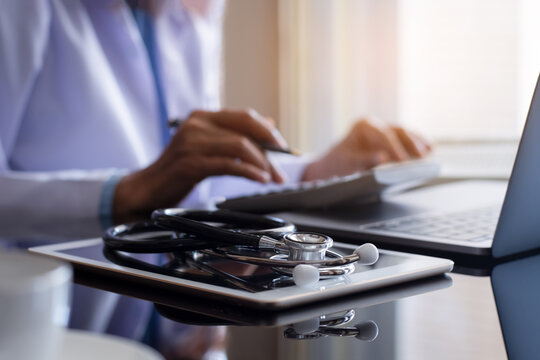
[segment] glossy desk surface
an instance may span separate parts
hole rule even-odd
[[[213,325],[224,325],[225,333],[224,351],[228,359],[474,359],[529,359],[540,358],[540,272],[540,255],[536,254],[494,265],[490,262],[476,258],[462,259],[449,256],[455,263],[455,271],[446,276],[392,287],[280,312],[264,312],[188,298],[159,289],[151,289],[117,280],[105,274],[91,273],[75,269],[75,282],[85,286],[142,299],[150,304],[155,303],[160,315],[182,323],[194,324],[203,333]],[[368,326],[372,331],[353,337]],[[351,321],[338,326],[339,318]],[[317,331],[317,324],[328,326]],[[373,336],[374,323],[378,332]],[[350,317],[350,310],[354,310],[354,317]]]
[[[540,254],[500,264],[485,270],[482,276],[455,273],[422,281],[378,291],[278,313],[268,313],[207,303],[194,299],[181,299],[159,291],[148,292],[143,289],[81,274],[76,279],[78,283],[153,301],[160,315],[179,322],[194,324],[198,326],[225,325],[226,332],[225,351],[229,359],[481,359],[526,359],[538,356],[540,345]],[[358,335],[367,325],[370,330]],[[339,325],[344,318],[350,322]],[[318,324],[327,326],[319,329]]]

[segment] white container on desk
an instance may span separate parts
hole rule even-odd
[[[63,332],[69,318],[72,271],[70,265],[58,261],[21,252],[0,252],[0,359],[21,360],[32,360],[39,359],[43,360],[56,359],[63,339]]]

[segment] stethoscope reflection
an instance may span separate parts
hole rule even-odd
[[[364,320],[356,321],[356,309],[349,309],[313,317],[303,320],[288,324],[283,332],[283,337],[287,339],[302,340],[316,339],[330,336],[339,337],[352,337],[361,341],[371,342],[375,340],[379,333],[379,328],[376,322],[372,320]],[[200,326],[257,326],[256,322],[244,321],[240,318],[235,321],[222,319],[199,311],[184,310],[160,304],[154,304],[155,308],[158,314],[168,319],[178,323]],[[280,324],[269,325],[265,326],[261,324],[262,327],[272,327],[277,326]],[[228,313],[225,306],[221,311]]]
[[[355,317],[355,310],[351,309],[341,314],[332,314],[324,315],[304,321],[292,324],[284,331],[284,337],[288,339],[305,340],[331,336],[344,337],[353,337],[359,340],[371,342],[377,338],[379,331],[377,323],[371,320],[363,321],[358,322],[352,326],[343,326],[352,322]]]

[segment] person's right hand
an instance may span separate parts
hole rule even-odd
[[[257,143],[266,143],[286,148],[287,144],[275,127],[272,120],[261,116],[253,110],[237,111],[227,111],[215,112],[195,111],[181,124],[168,146],[156,161],[146,168],[126,176],[117,185],[114,197],[114,217],[116,221],[139,214],[147,214],[154,209],[174,206],[186,196],[198,182],[209,176],[220,175],[236,175],[264,183],[271,181],[283,182],[283,177],[268,160],[264,151]]]
[[[387,162],[396,162],[425,157],[431,150],[431,144],[421,136],[398,126],[393,126],[377,120],[363,118],[356,122],[346,136],[323,155],[306,166],[302,180],[309,181],[328,178],[332,176],[344,176],[358,171],[362,171]]]

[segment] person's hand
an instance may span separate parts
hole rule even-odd
[[[422,157],[429,153],[432,145],[418,135],[399,127],[389,125],[379,121],[362,119],[356,122],[346,137],[321,157],[308,165],[303,175],[305,181],[345,175],[361,170],[367,169],[386,162],[401,161]]]
[[[261,116],[253,110],[244,111],[223,111],[215,112],[195,111],[183,122],[167,147],[157,161],[146,168],[124,177],[117,185],[114,198],[114,216],[117,221],[127,215],[147,213],[157,208],[174,206],[186,196],[198,182],[209,176],[220,175],[236,175],[264,183],[272,181],[283,182],[283,177],[268,160],[264,151],[258,144],[265,143],[286,148],[287,144],[276,129],[272,120]]]

